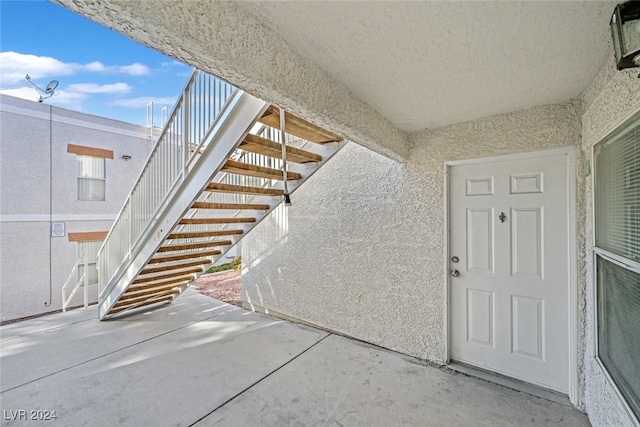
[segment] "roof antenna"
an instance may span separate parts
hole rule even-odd
[[[45,99],[52,97],[55,93],[55,90],[59,84],[59,80],[52,80],[47,86],[45,90],[44,90],[39,87],[34,83],[33,83],[29,74],[26,74],[25,79],[25,80],[36,88],[40,92],[47,96],[44,97],[40,96],[40,98],[39,102],[42,102],[44,98]]]

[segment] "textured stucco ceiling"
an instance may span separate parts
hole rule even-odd
[[[311,60],[402,130],[415,131],[576,98],[594,77],[610,50],[608,22],[616,2],[539,1],[521,2],[506,1],[434,2],[239,2],[240,6],[256,16],[277,33],[295,50]]]
[[[276,1],[264,2],[193,0],[108,0],[51,0],[179,60],[216,75],[265,100],[271,102],[388,157],[402,160],[410,148],[409,133],[577,98],[594,78],[606,59],[611,61],[612,53],[608,23],[616,1],[432,1],[344,1]]]

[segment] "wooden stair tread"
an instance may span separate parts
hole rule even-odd
[[[126,289],[125,293],[129,292],[133,292],[162,287],[168,286],[172,287],[184,285],[195,280],[195,276],[192,274],[188,274],[190,275],[186,275],[150,282],[146,282],[142,284],[133,284]]]
[[[246,231],[233,226],[237,228],[226,230],[187,231],[182,230],[170,233],[165,243],[149,261],[121,295],[106,315],[112,315],[124,311],[172,301],[211,264],[213,257],[222,253],[216,246],[229,246],[234,243],[230,236],[242,236]],[[286,120],[286,130],[289,134],[316,143],[324,143],[342,141],[342,137],[312,124],[304,119],[285,112]],[[279,169],[260,166],[231,159],[227,159],[219,171],[228,173],[279,181],[283,181],[283,172]],[[282,144],[256,135],[247,134],[239,146],[241,150],[277,159],[282,159]],[[281,197],[285,192],[281,189],[267,188],[210,182],[203,191],[236,194]],[[224,212],[219,212],[217,217],[206,217],[206,211],[201,211],[202,217],[182,218],[179,223],[185,225],[205,225],[250,224],[258,222],[256,217],[224,217]],[[271,209],[271,205],[266,203],[230,203],[198,201],[192,204],[191,209],[226,210],[244,210],[267,211]],[[285,146],[287,160],[294,163],[321,162],[323,157],[312,152],[295,147]],[[279,109],[271,105],[258,121],[275,128],[279,128]],[[286,180],[302,180],[302,174],[287,170]]]
[[[149,283],[148,282],[158,281],[162,279],[168,279],[186,275],[189,274],[197,274],[202,272],[204,268],[198,267],[188,269],[170,273],[166,273],[161,275],[141,277],[137,277],[132,283],[133,284]]]
[[[145,301],[155,297],[160,297],[168,295],[176,295],[180,293],[180,289],[172,289],[166,290],[156,291],[158,292],[149,291],[145,294],[142,294],[135,296],[132,295],[127,298],[123,298],[119,299],[117,303],[112,307],[115,309],[119,308],[119,307]]]
[[[281,196],[284,194],[284,190],[267,188],[254,187],[237,185],[218,183],[210,183],[204,191],[225,193],[244,194],[261,195],[272,196]]]
[[[279,180],[283,180],[283,174],[281,170],[251,164],[232,160],[227,160],[221,170],[223,172],[268,179]],[[302,178],[301,174],[295,172],[287,171],[287,180],[298,180]]]
[[[180,222],[180,224],[217,224],[240,223],[251,223],[256,222],[256,218],[251,218],[243,217],[245,218],[237,217],[230,217],[226,218],[222,217],[223,218],[183,218]]]
[[[232,210],[269,210],[271,207],[267,204],[254,204],[232,203],[224,203],[202,202],[194,202],[192,206],[193,209],[209,209]]]
[[[177,251],[198,249],[207,248],[217,246],[224,246],[231,245],[233,242],[230,240],[222,240],[218,241],[213,241],[193,243],[177,244],[173,244],[160,247],[157,252],[172,252]]]
[[[211,250],[207,251],[200,251],[168,256],[153,257],[147,264],[154,264],[182,260],[193,259],[202,257],[220,255],[222,252],[219,250]]]
[[[163,265],[156,265],[155,263],[153,267],[146,267],[140,272],[138,276],[160,272],[165,271],[184,269],[184,268],[210,264],[212,260],[204,258],[206,259],[198,259],[193,261]]]
[[[121,297],[119,301],[133,298],[144,295],[148,295],[177,288],[186,286],[187,282],[180,282],[180,283],[158,286],[147,286],[143,289],[136,289],[132,290],[128,289]]]
[[[240,149],[258,154],[268,156],[273,158],[282,159],[282,144],[253,134],[248,134],[239,146]],[[298,163],[317,162],[322,160],[321,156],[311,152],[290,146],[286,146],[287,157],[287,161]]]
[[[150,305],[156,304],[173,300],[175,298],[174,295],[167,295],[169,296],[164,296],[160,298],[155,298],[149,301],[138,303],[131,304],[117,308],[113,308],[106,314],[111,315],[116,314],[125,310],[139,308],[144,307]]]
[[[182,232],[172,233],[166,238],[171,240],[180,239],[184,239],[203,238],[223,236],[236,235],[240,235],[244,233],[244,231],[240,229],[231,229],[227,230],[203,231],[186,232]]]
[[[288,133],[309,141],[321,144],[332,142],[338,142],[344,140],[339,135],[321,128],[305,120],[285,111],[285,131]],[[279,108],[275,106],[271,105],[259,120],[262,123],[277,129],[280,129],[280,123]]]

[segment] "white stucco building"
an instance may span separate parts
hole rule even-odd
[[[243,300],[248,308],[302,321],[439,364],[462,362],[554,391],[588,414],[593,426],[628,426],[637,424],[640,413],[639,347],[640,273],[637,194],[640,188],[639,160],[640,84],[638,69],[616,70],[608,23],[616,2],[382,2],[378,3],[153,1],[100,3],[81,0],[59,0],[65,6],[189,64],[216,75],[249,92],[353,141],[294,194],[293,207],[279,209],[243,239]],[[605,195],[631,193],[609,200]]]
[[[86,248],[94,254],[127,196],[153,145],[149,128],[86,114],[6,95],[0,96],[0,319],[4,321],[62,309],[61,288],[82,249]],[[96,285],[89,288],[91,303],[97,300]],[[81,291],[72,302],[72,306],[83,304]]]

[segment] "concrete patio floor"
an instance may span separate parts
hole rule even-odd
[[[474,378],[448,372],[396,353],[319,330],[240,309],[189,290],[171,305],[105,322],[97,321],[96,308],[62,313],[0,327],[0,402],[3,411],[1,425],[122,426],[395,426],[589,426],[588,417],[572,408]],[[30,418],[47,415],[47,411],[55,411],[56,420],[35,421]]]

